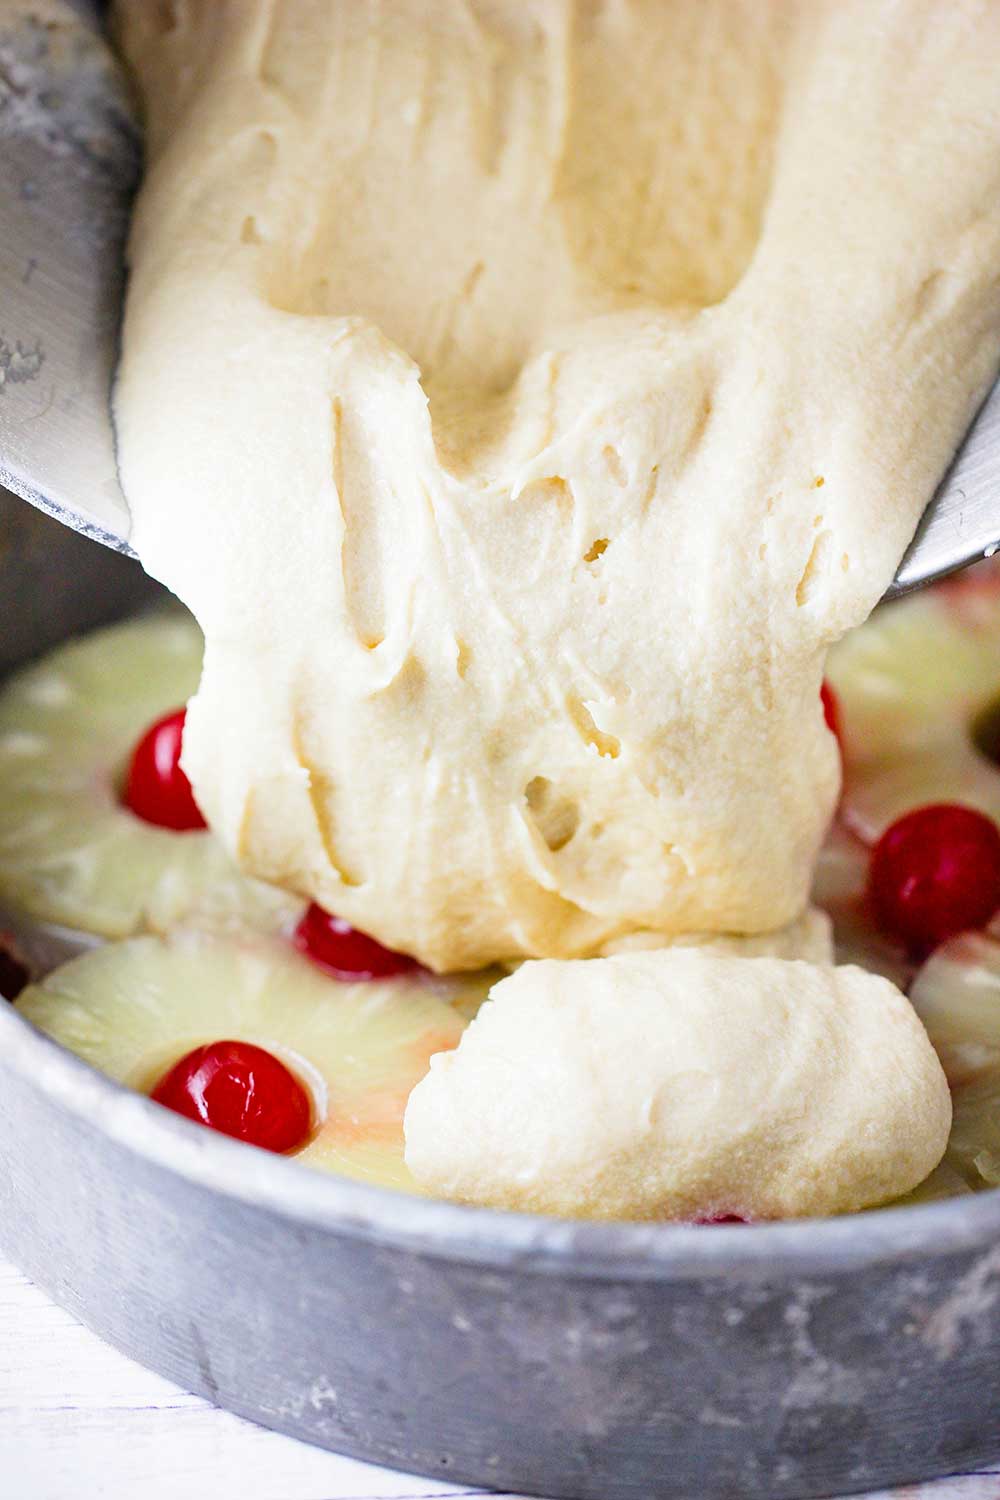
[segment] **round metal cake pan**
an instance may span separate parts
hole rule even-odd
[[[820,1222],[748,1227],[584,1224],[473,1210],[353,1184],[257,1151],[194,1126],[100,1076],[0,1006],[0,1246],[36,1282],[109,1342],[190,1390],[257,1422],[325,1447],[438,1478],[577,1500],[764,1500],[845,1493],[946,1473],[1000,1457],[1000,1194]],[[9,667],[76,629],[132,608],[154,590],[134,563],[87,542],[10,497],[0,501],[0,587],[4,601],[0,659]]]

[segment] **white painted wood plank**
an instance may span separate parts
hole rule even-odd
[[[0,1260],[0,1498],[8,1500],[169,1500],[206,1494],[214,1500],[431,1500],[488,1494],[384,1470],[315,1449],[248,1424],[184,1392],[107,1347]],[[1000,1466],[995,1470],[872,1495],[867,1500],[1000,1500]],[[488,1500],[519,1500],[494,1495]]]
[[[169,1500],[205,1494],[216,1500],[401,1500],[477,1493],[377,1468],[316,1449],[249,1424],[182,1391],[103,1344],[9,1266],[0,1261],[0,1495],[5,1500],[68,1500],[73,1495],[95,1500]]]
[[[177,1500],[177,1496],[210,1496],[215,1500],[384,1500],[457,1494],[422,1480],[382,1471],[301,1445],[247,1425],[226,1414],[208,1410],[175,1411],[123,1409],[69,1414],[53,1409],[11,1420],[11,1413],[0,1417],[0,1467],[4,1495],[23,1500],[68,1500],[72,1494],[109,1500]]]
[[[197,1407],[203,1403],[125,1358],[101,1342],[8,1265],[0,1261],[0,1414],[12,1410],[39,1411],[47,1408],[106,1409],[122,1406]]]

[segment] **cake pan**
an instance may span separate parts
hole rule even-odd
[[[438,1478],[577,1500],[777,1500],[869,1489],[974,1466],[1000,1456],[1000,1194],[824,1221],[754,1226],[595,1225],[470,1209],[354,1184],[252,1149],[197,1127],[104,1078],[31,1027],[7,1005],[0,1007],[0,1246],[21,1269],[100,1336],[180,1385],[257,1422],[321,1446]],[[133,609],[157,592],[132,561],[87,542],[11,496],[0,497],[2,659],[7,668],[75,630]]]
[[[440,1478],[576,1500],[776,1500],[861,1490],[940,1474],[1000,1457],[1000,1196],[993,1194],[833,1221],[752,1227],[598,1226],[465,1209],[340,1181],[203,1131],[99,1076],[0,1004],[0,1246],[28,1275],[103,1337],[160,1373],[243,1416],[324,1447]],[[127,534],[110,448],[88,437],[88,395],[107,386],[118,287],[87,276],[92,248],[81,239],[71,289],[97,334],[92,346],[34,336],[54,294],[41,267],[10,253],[0,275],[29,278],[37,304],[8,298],[0,310],[0,417],[4,472],[26,497],[110,543]],[[13,498],[0,496],[0,671],[30,658],[73,632],[129,612],[157,593],[132,561],[89,543]],[[73,95],[23,85],[54,36],[41,3],[26,47],[4,60],[5,140],[63,164],[66,191],[104,182],[106,151],[134,159],[123,112],[89,100],[106,129],[79,137]],[[56,410],[79,424],[78,444],[53,420],[49,452],[58,483],[41,496],[25,480],[16,442],[27,412],[32,443]],[[39,177],[0,160],[0,187],[10,204],[33,202]],[[60,76],[85,92],[91,75],[74,52]],[[106,233],[120,237],[125,218],[109,214]],[[96,8],[78,0],[78,14],[92,20]]]

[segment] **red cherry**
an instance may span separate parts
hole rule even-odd
[[[14,954],[9,948],[0,943],[0,997],[9,1001],[15,1000],[30,981],[30,975],[27,968]]]
[[[161,718],[148,729],[136,745],[127,774],[124,798],[125,805],[140,818],[153,825],[178,831],[203,829],[207,826],[195,802],[190,783],[179,764],[186,713],[183,708]]]
[[[995,556],[958,570],[936,581],[932,586],[932,591],[952,602],[961,602],[965,599],[976,596],[988,598],[995,595],[1000,589],[1000,564]]]
[[[242,1041],[222,1040],[196,1048],[180,1059],[160,1080],[150,1094],[155,1101],[188,1118],[237,1139],[273,1152],[289,1152],[304,1144],[311,1131],[311,1102],[302,1084],[278,1058],[261,1047]]]
[[[834,691],[825,679],[821,685],[820,693],[825,720],[828,728],[836,737],[839,745],[842,750],[841,721],[841,713],[839,701]]]
[[[697,1218],[692,1222],[698,1225],[737,1224],[750,1224],[750,1220],[740,1215],[731,1213],[724,1213]]]
[[[884,933],[902,942],[912,957],[919,959],[957,933],[985,926],[1000,906],[1000,832],[994,822],[977,811],[959,804],[938,804],[921,807],[900,818],[883,833],[873,849],[869,866],[868,893],[873,914]]]
[[[299,950],[326,972],[343,981],[369,980],[389,977],[418,969],[420,965],[411,956],[385,948],[373,938],[353,928],[343,919],[328,913],[316,903],[311,903],[295,930],[293,940]]]

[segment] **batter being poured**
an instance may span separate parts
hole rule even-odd
[[[704,1063],[714,1098],[757,1070],[766,1031],[773,1075],[795,1079],[809,1025],[772,1025],[775,995],[844,1011],[855,980],[830,978],[805,909],[813,862],[837,796],[839,759],[818,698],[826,648],[876,604],[1000,357],[1000,9],[989,0],[630,0],[395,0],[395,4],[182,0],[120,7],[120,28],[148,105],[149,171],[137,211],[117,410],[122,472],[140,557],[193,609],[207,636],[203,681],[189,711],[185,763],[208,821],[251,873],[294,889],[438,970],[534,958],[591,960],[578,1021],[602,1058],[639,972],[668,1037],[681,1009],[670,998],[682,971],[691,1037],[731,1027],[742,1040]],[[657,1118],[688,1132],[667,1050],[651,1112],[631,1114],[606,1152],[629,1189],[574,1198],[544,1089],[534,1095],[539,1159],[514,1161],[496,1127],[477,1134],[475,1110],[560,1030],[502,1027],[503,990],[460,1048],[419,1085],[410,1112],[410,1162],[428,1185],[469,1199],[572,1211],[656,1214],[712,1206],[710,1183],[684,1198],[670,1172],[631,1171]],[[793,1186],[778,1193],[769,1090],[757,1090],[739,1208],[756,1213],[856,1207],[912,1186],[939,1158],[947,1131],[947,1089],[920,1025],[884,1021],[885,1106],[847,1044],[821,1042],[844,1087],[843,1182],[825,1198],[794,1141],[781,1169]],[[721,961],[700,948],[630,964],[600,954],[692,935],[774,933],[780,958]],[[558,964],[519,977],[539,1016],[568,1001]],[[883,1131],[888,1178],[850,1167],[852,1133]],[[474,1047],[477,1088],[459,1087]],[[735,986],[749,998],[733,1011],[721,998]]]

